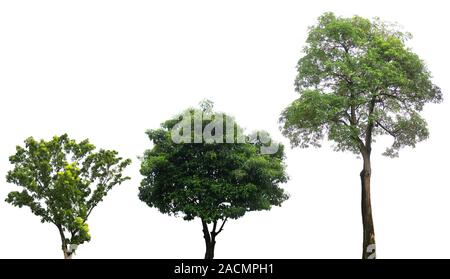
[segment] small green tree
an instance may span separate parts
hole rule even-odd
[[[363,258],[375,258],[375,236],[373,224],[370,194],[371,164],[372,144],[376,136],[386,135],[393,137],[393,143],[383,155],[397,157],[399,149],[405,146],[415,147],[416,143],[425,140],[429,134],[426,122],[419,114],[427,102],[439,103],[442,99],[441,90],[431,82],[430,73],[422,60],[404,44],[411,37],[394,26],[377,20],[372,21],[356,16],[349,18],[336,17],[333,13],[326,13],[319,18],[317,25],[310,27],[303,56],[298,63],[298,75],[295,81],[296,90],[301,96],[282,112],[281,119],[283,132],[290,140],[293,145],[303,147],[318,146],[325,135],[336,144],[335,149],[339,151],[350,151],[360,155],[363,160],[363,169],[360,174],[362,187],[363,253]]]
[[[231,117],[212,111],[212,102],[202,102],[202,110],[191,109],[163,123],[160,129],[150,130],[146,133],[154,144],[152,149],[146,151],[142,161],[141,173],[144,177],[139,188],[139,198],[149,206],[158,208],[164,214],[182,215],[184,220],[192,220],[197,217],[201,220],[206,249],[205,259],[213,259],[216,238],[222,231],[227,220],[241,218],[246,212],[260,210],[269,210],[272,205],[280,206],[287,196],[278,185],[288,180],[285,171],[283,146],[274,145],[268,137],[244,137],[241,130]],[[270,143],[277,148],[269,148]],[[179,139],[180,132],[185,134]]]
[[[24,190],[9,192],[6,202],[19,207],[27,206],[31,209],[32,213],[40,217],[42,222],[49,222],[56,226],[60,235],[64,257],[71,258],[77,246],[90,240],[90,236],[87,221],[94,207],[98,205],[115,185],[120,184],[129,178],[122,175],[124,168],[130,164],[132,160],[119,158],[116,151],[99,149],[96,153],[94,145],[90,144],[88,140],[77,142],[65,134],[48,141],[37,141],[31,137],[25,140],[25,146],[16,146],[16,153],[8,159],[15,167],[7,173],[7,182],[16,184]]]

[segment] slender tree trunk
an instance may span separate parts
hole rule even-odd
[[[203,231],[205,242],[206,251],[205,252],[205,259],[213,259],[214,257],[214,250],[216,241],[215,240],[216,234],[217,233],[213,232],[210,233],[206,222],[202,220]]]
[[[72,259],[72,255],[73,253],[68,250],[68,245],[67,245],[65,236],[63,230],[61,226],[57,226],[58,230],[60,234],[62,246],[61,245],[64,256],[64,259]]]
[[[375,237],[374,226],[372,217],[371,198],[370,194],[371,178],[371,168],[370,151],[363,153],[364,164],[363,169],[360,174],[361,179],[362,193],[361,207],[362,211],[363,235],[363,248],[362,259],[376,259],[376,254]]]

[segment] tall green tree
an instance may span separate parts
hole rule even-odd
[[[384,155],[392,157],[398,156],[399,149],[406,146],[415,147],[416,143],[425,140],[429,135],[426,121],[421,117],[420,113],[426,103],[439,103],[442,99],[441,89],[432,83],[429,71],[423,61],[405,45],[411,35],[400,30],[394,25],[382,22],[378,19],[370,20],[356,16],[349,18],[338,17],[331,13],[327,13],[318,18],[318,23],[310,28],[302,58],[298,61],[298,75],[295,81],[295,89],[301,96],[284,110],[280,118],[284,135],[288,137],[293,145],[302,147],[319,146],[324,136],[336,143],[335,147],[336,151],[350,151],[360,155],[363,161],[363,168],[360,174],[362,189],[363,258],[375,258],[375,235],[372,216],[370,193],[372,168],[371,163],[372,144],[377,136],[387,135],[393,139],[392,146],[388,147]]]
[[[49,141],[37,141],[31,137],[25,140],[25,146],[16,146],[16,153],[8,159],[15,167],[7,173],[7,182],[16,184],[21,187],[22,191],[14,191],[9,193],[6,202],[19,207],[28,206],[33,213],[41,218],[41,222],[48,222],[54,224],[58,230],[62,244],[62,249],[65,258],[71,258],[77,246],[91,239],[89,231],[87,220],[94,208],[104,199],[107,194],[115,185],[120,184],[129,178],[122,175],[124,168],[130,164],[131,160],[118,157],[118,152],[111,150],[98,150],[87,140],[76,142],[65,134],[61,136],[56,136]]]
[[[240,218],[250,211],[269,210],[273,205],[280,206],[287,196],[279,184],[288,181],[285,171],[283,146],[279,145],[271,149],[264,149],[270,142],[269,137],[244,136],[241,129],[231,117],[212,111],[212,102],[202,102],[202,110],[191,109],[163,123],[160,129],[148,130],[147,134],[154,146],[146,151],[142,159],[141,173],[144,177],[139,188],[139,198],[149,206],[157,208],[162,213],[176,216],[181,215],[186,220],[200,219],[206,248],[205,259],[213,259],[217,236],[222,232],[227,220]],[[181,139],[176,137],[184,133]]]

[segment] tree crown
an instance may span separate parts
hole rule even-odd
[[[427,122],[419,115],[425,103],[439,103],[442,99],[441,89],[432,83],[430,73],[423,61],[404,44],[411,38],[410,34],[399,30],[395,25],[386,23],[376,19],[372,21],[356,16],[349,18],[337,17],[332,13],[327,13],[319,17],[317,24],[309,28],[309,34],[303,50],[304,54],[297,64],[298,74],[295,81],[295,89],[301,96],[283,111],[280,119],[283,132],[291,141],[293,145],[303,147],[318,146],[325,135],[336,144],[336,150],[349,150],[356,153],[369,149],[376,135],[388,135],[393,137],[393,143],[383,155],[397,156],[399,149],[405,146],[412,146],[428,137]]]
[[[69,234],[66,238],[67,243],[74,244],[79,244],[90,240],[89,230],[86,221],[95,206],[102,201],[112,187],[128,179],[121,172],[130,164],[132,160],[119,158],[116,151],[101,149],[95,152],[95,147],[87,140],[76,142],[65,134],[61,136],[55,136],[51,141],[37,141],[31,137],[25,140],[25,146],[16,146],[16,153],[8,159],[15,167],[7,173],[7,182],[16,184],[24,190],[10,192],[6,200],[7,202],[19,207],[28,206],[35,215],[40,217],[42,222],[49,222],[55,224],[61,231]]]
[[[205,141],[203,130],[208,130],[208,125],[214,124],[223,114],[213,112],[209,102],[208,108],[203,110],[191,109],[163,123],[160,129],[150,130],[146,133],[153,144],[153,148],[146,151],[142,161],[141,173],[144,177],[140,187],[139,198],[150,206],[158,208],[162,213],[177,215],[181,214],[185,220],[191,220],[197,217],[208,223],[229,218],[234,219],[239,218],[249,211],[270,209],[272,205],[280,205],[288,197],[279,185],[287,180],[284,163],[284,151],[281,145],[275,154],[261,154],[260,148],[263,144],[257,139],[245,142],[238,142],[239,134],[242,130],[230,116],[225,116],[220,124],[210,131],[213,135],[217,136],[221,125],[223,132],[222,139],[223,143]],[[189,132],[190,142],[173,143],[171,135],[177,124],[186,121],[193,123],[195,116],[202,116],[201,123],[201,129],[193,129]],[[233,143],[225,142],[230,136],[234,139]],[[233,123],[231,129],[226,129],[227,124]],[[194,140],[199,138],[204,140],[196,143]],[[186,115],[193,117],[186,120]]]

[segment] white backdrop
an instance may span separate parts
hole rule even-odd
[[[133,179],[114,189],[94,211],[89,220],[92,241],[79,247],[76,258],[202,258],[205,249],[199,220],[190,222],[164,215],[148,207],[136,197],[140,180],[138,156],[151,145],[144,132],[185,108],[196,104],[204,98],[212,98],[217,109],[233,114],[241,125],[249,130],[265,128],[278,140],[288,143],[280,134],[277,121],[281,110],[297,97],[293,85],[296,64],[306,37],[307,27],[315,23],[317,17],[328,10],[346,16],[380,17],[385,20],[398,22],[415,35],[409,44],[427,63],[436,83],[443,89],[445,100],[443,104],[427,106],[424,113],[429,123],[431,138],[414,149],[402,150],[399,160],[380,156],[385,147],[384,140],[379,141],[374,150],[372,198],[378,258],[450,258],[450,191],[448,177],[450,148],[448,142],[450,109],[449,105],[448,50],[448,1],[130,1],[18,1],[0,1],[0,258],[62,258],[57,228],[43,223],[27,209],[16,208],[4,202],[7,193],[17,187],[6,183],[5,176],[10,167],[8,157],[26,137],[47,138],[66,132],[77,139],[89,138],[97,147],[111,148],[135,160],[127,172]],[[229,222],[220,236],[216,248],[216,258],[357,258],[361,257],[362,235],[359,174],[362,163],[352,154],[334,152],[326,143],[322,149],[287,149],[289,181],[284,187],[292,196],[281,208],[249,214],[239,220]]]

